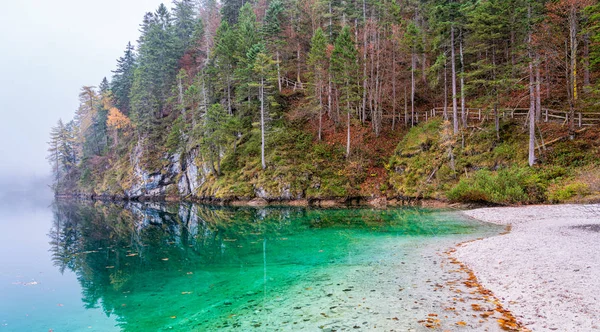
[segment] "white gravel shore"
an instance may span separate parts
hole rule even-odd
[[[600,331],[600,205],[558,205],[554,206],[539,206],[488,208],[479,209],[463,212],[468,216],[484,221],[504,225],[513,225],[510,234],[501,235],[465,244],[457,249],[455,257],[472,269],[482,285],[493,292],[501,301],[525,326],[533,331]]]

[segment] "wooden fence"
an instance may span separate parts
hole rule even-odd
[[[465,108],[467,123],[474,124],[481,123],[494,120],[494,109],[472,108]],[[574,121],[576,126],[580,128],[588,126],[600,125],[600,112],[576,112]],[[546,108],[542,108],[542,121],[547,122],[558,122],[564,125],[568,125],[569,121],[569,111],[560,111]],[[529,108],[519,108],[507,109],[497,109],[499,119],[527,119],[529,112]],[[439,117],[444,115],[444,107],[437,107],[427,111],[415,111],[413,119],[415,123],[427,121],[431,118]],[[402,124],[405,120],[405,113],[400,113],[396,115],[396,120]],[[447,108],[447,116],[449,120],[453,120],[453,115],[452,108]],[[411,124],[411,112],[407,114],[406,122]],[[458,113],[459,120],[461,120],[461,111],[459,108]]]

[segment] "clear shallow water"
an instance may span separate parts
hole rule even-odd
[[[425,329],[419,321],[432,312],[441,312],[457,302],[455,294],[440,284],[457,277],[445,268],[441,251],[455,243],[500,232],[498,227],[466,219],[457,213],[410,208],[406,209],[373,210],[369,209],[227,208],[186,205],[132,204],[123,205],[92,203],[58,202],[52,207],[35,212],[6,211],[0,223],[0,331],[117,331],[308,330],[380,329],[401,331]],[[458,321],[482,325],[457,314],[448,318],[448,328]]]

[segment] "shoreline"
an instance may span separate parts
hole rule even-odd
[[[253,207],[280,206],[326,208],[365,207],[384,209],[390,207],[413,207],[436,208],[444,209],[447,208],[460,210],[485,207],[490,205],[471,203],[453,203],[448,201],[435,199],[428,199],[409,197],[387,197],[383,196],[367,197],[363,196],[355,197],[342,197],[322,198],[300,199],[273,199],[269,200],[262,198],[231,198],[221,199],[213,198],[185,197],[149,196],[131,197],[112,195],[68,194],[59,194],[54,196],[55,199],[113,202],[146,202],[169,203],[191,203],[207,205]]]
[[[511,227],[511,232],[455,246],[453,256],[472,271],[482,286],[492,292],[502,304],[526,328],[533,331],[600,331],[600,249],[600,205],[537,205],[518,207],[503,207],[481,208],[462,212],[466,216],[482,221]]]

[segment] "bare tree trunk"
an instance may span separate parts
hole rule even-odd
[[[535,162],[535,97],[535,85],[533,68],[533,64],[534,58],[532,48],[532,42],[531,29],[528,34],[528,48],[529,62],[528,66],[529,72],[529,97],[530,101],[529,114],[529,147],[528,160],[529,166],[533,166]],[[528,18],[531,19],[531,6],[529,6],[528,11]]]
[[[232,113],[231,92],[231,82],[229,74],[228,73],[227,80],[227,94],[228,108],[228,112],[230,116],[234,113]]]
[[[299,42],[297,44],[297,82],[299,85],[301,89],[302,87],[302,83],[300,75],[301,69],[301,57],[300,59],[301,51],[301,46]]]
[[[570,29],[571,63],[571,73],[572,95],[572,100],[569,115],[569,133],[570,139],[574,139],[575,133],[574,116],[577,105],[578,94],[577,87],[577,18],[575,6],[573,5],[571,8],[569,17]]]
[[[328,108],[327,112],[330,119],[332,118],[332,114],[331,110],[332,108],[332,84],[331,73],[328,73]]]
[[[319,123],[318,136],[318,140],[321,141],[322,137],[322,111],[323,107],[322,96],[322,86],[321,79],[319,79]]]
[[[415,122],[414,121],[414,117],[415,109],[414,105],[415,93],[415,79],[414,75],[416,63],[416,55],[413,50],[412,57],[411,80],[411,126],[414,126]]]
[[[329,3],[329,38],[331,42],[332,40],[332,25],[333,27],[332,19],[333,15],[332,10],[332,1],[334,0],[330,0]]]
[[[408,103],[407,88],[405,84],[404,89],[404,121],[405,127],[408,127]]]
[[[396,104],[397,100],[396,95],[396,62],[395,43],[395,39],[392,46],[392,100],[393,98],[392,105],[392,131],[396,130],[395,129],[396,115]]]
[[[463,45],[463,41],[462,28],[460,31],[459,44],[459,48],[461,68],[460,87],[461,109],[461,114],[462,124],[463,128],[467,128],[467,121],[468,121],[465,110],[465,104],[464,81],[464,68]]]
[[[350,137],[351,133],[350,128],[350,122],[351,118],[350,113],[350,105],[348,100],[347,103],[347,141],[346,158],[349,158],[350,154]]]
[[[572,99],[571,78],[570,70],[569,53],[569,39],[565,39],[565,65],[564,63],[565,70],[566,88],[569,102],[570,104]]]
[[[494,105],[494,113],[495,129],[497,140],[501,139],[500,138],[499,132],[500,128],[499,123],[498,104],[496,102]]]
[[[278,90],[280,93],[282,90],[282,86],[280,68],[280,54],[278,49],[276,52],[276,60],[277,72]]]
[[[447,89],[448,91],[447,84],[447,60],[445,60],[444,67],[444,105],[443,114],[444,120],[448,121],[448,102]]]
[[[584,47],[583,52],[583,68],[584,66],[583,84],[584,88],[590,86],[590,67],[589,48],[590,38],[588,33],[585,33],[583,36]]]
[[[362,117],[361,121],[364,123],[366,116],[366,105],[367,83],[367,33],[366,10],[366,2],[367,1],[363,0],[363,19],[364,25],[363,30],[364,28],[363,35],[363,87],[362,110]]]
[[[455,56],[454,33],[454,27],[452,24],[451,29],[451,66],[452,74],[451,72],[452,80],[452,93],[453,115],[453,132],[455,135],[459,132],[458,119],[457,100],[456,95],[457,97],[456,73]]]
[[[541,83],[540,62],[540,58],[538,54],[536,54],[535,59],[535,71],[536,81],[535,90],[536,108],[535,119],[538,124],[541,120],[542,113],[541,104]]]
[[[380,92],[381,88],[380,81],[380,54],[379,45],[380,47],[379,40],[379,32],[377,32],[376,37],[375,46],[376,44],[376,62],[375,67],[376,71],[375,80],[375,97],[374,120],[376,127],[375,129],[376,137],[379,137],[381,129],[381,115],[382,117],[380,106]]]
[[[264,97],[264,79],[265,78],[261,77],[260,90],[261,115],[261,158],[262,170],[266,169],[265,156],[265,118]]]
[[[549,60],[547,54],[545,57],[545,74],[546,92],[546,98],[549,99],[550,97],[550,79],[549,64]]]
[[[535,162],[535,110],[535,89],[534,85],[535,85],[533,70],[533,62],[530,58],[529,67],[529,92],[530,96],[529,119],[529,156],[528,158],[529,166],[533,166]]]
[[[178,101],[182,114],[185,123],[185,109],[184,105],[183,84],[181,77],[178,77],[178,83],[177,81],[178,87]]]

